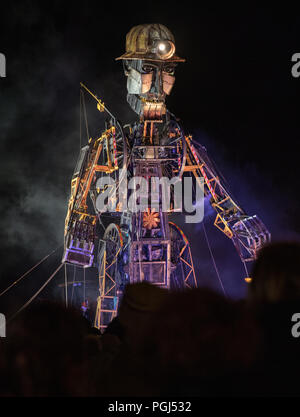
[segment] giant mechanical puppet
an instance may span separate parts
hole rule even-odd
[[[254,260],[259,249],[270,240],[270,234],[258,216],[249,216],[229,194],[221,177],[207,154],[206,149],[184,133],[176,117],[166,109],[165,98],[171,91],[175,81],[174,72],[177,64],[186,61],[176,54],[174,35],[162,24],[143,24],[132,28],[126,36],[126,52],[116,60],[122,60],[127,82],[127,101],[138,116],[137,122],[123,128],[101,100],[81,84],[82,88],[94,97],[99,111],[105,111],[111,116],[105,130],[97,137],[90,138],[87,145],[82,148],[71,182],[71,191],[65,225],[65,236],[63,262],[86,268],[97,265],[98,269],[99,293],[94,325],[102,331],[117,313],[125,284],[146,281],[165,288],[178,289],[197,286],[189,243],[184,233],[174,222],[169,221],[169,215],[177,210],[173,203],[166,210],[162,209],[163,189],[153,178],[181,179],[189,175],[201,186],[216,213],[215,224],[234,244],[243,263]],[[144,178],[156,198],[145,208],[139,209],[140,200],[148,201],[148,191],[139,190],[135,206],[127,207],[123,195],[127,192],[126,182],[135,178]],[[104,214],[110,216],[104,232],[97,232],[97,225]],[[110,200],[110,211],[96,203],[101,195]]]

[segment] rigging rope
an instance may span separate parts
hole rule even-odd
[[[86,294],[85,296],[86,292],[86,281],[85,268],[83,268],[84,284],[83,299],[84,303],[85,302]]]
[[[205,237],[210,253],[214,266],[219,282],[223,292],[225,296],[226,298],[227,296],[227,295],[224,287],[218,270],[213,254],[208,238],[206,231],[205,225],[203,220],[202,224]]]
[[[76,276],[76,266],[74,263],[73,277],[72,288],[71,301],[71,305],[73,305],[74,288],[74,287]]]
[[[66,309],[68,306],[68,286],[67,269],[67,265],[65,262],[64,267],[64,273],[65,289],[65,299]]]
[[[82,141],[82,93],[80,89],[80,118],[79,116],[80,121],[79,126],[80,124],[79,129],[79,141],[80,145],[79,149],[81,150],[82,144],[81,145]]]
[[[54,271],[48,279],[42,286],[27,302],[14,314],[8,319],[7,323],[9,323],[11,321],[22,311],[35,299],[46,286],[53,278],[62,267],[63,265],[63,263],[61,263],[58,268]]]
[[[84,97],[84,93],[82,90],[82,95],[83,111],[85,120],[86,128],[87,137],[87,141],[89,141],[90,138],[89,133],[88,124],[86,108],[85,103]]]
[[[242,261],[246,272],[246,277],[249,277],[249,274],[248,269],[246,265],[246,263],[244,260]]]
[[[37,263],[20,277],[8,287],[0,293],[0,297],[6,293],[10,289],[20,281],[38,266],[43,262],[50,256],[58,250],[62,245],[61,245],[55,249],[50,253],[47,255]]]

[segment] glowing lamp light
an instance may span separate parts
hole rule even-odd
[[[158,45],[158,49],[162,52],[164,52],[166,48],[166,45],[163,43],[161,43]]]
[[[175,46],[173,42],[168,40],[161,40],[156,42],[154,48],[153,52],[158,54],[161,59],[168,59],[172,57],[175,52]]]
[[[245,282],[250,283],[252,280],[252,278],[250,277],[246,277],[245,280]]]

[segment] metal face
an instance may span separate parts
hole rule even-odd
[[[165,99],[165,95],[169,95],[175,81],[175,75],[174,77],[175,69],[176,64],[172,63],[156,63],[148,61],[142,61],[142,75],[151,75],[152,81],[150,88],[147,92],[149,94],[144,98],[161,99]]]
[[[136,60],[134,61],[126,61],[124,68],[127,79],[128,101],[132,108],[140,115],[152,114],[159,118],[165,113],[165,97],[171,93],[175,80],[175,76],[174,76],[176,64],[165,62],[154,62],[146,60]],[[129,97],[133,95],[136,97]]]

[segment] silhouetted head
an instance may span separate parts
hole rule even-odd
[[[131,284],[126,286],[119,310],[119,321],[124,331],[124,336],[130,343],[134,344],[138,342],[144,331],[147,323],[160,308],[168,297],[169,291],[144,281],[142,282]]]
[[[252,281],[249,285],[249,300],[260,303],[269,302],[275,302],[300,299],[300,242],[280,242],[274,243],[264,247],[259,253],[258,257],[253,267],[252,276]]]
[[[82,318],[81,314],[74,310],[65,308],[62,304],[48,301],[42,301],[32,304],[12,321],[7,329],[7,355],[6,362],[11,375],[11,390],[17,395],[23,396],[86,395],[86,389],[87,379],[85,369],[85,339],[89,333],[89,326]]]

